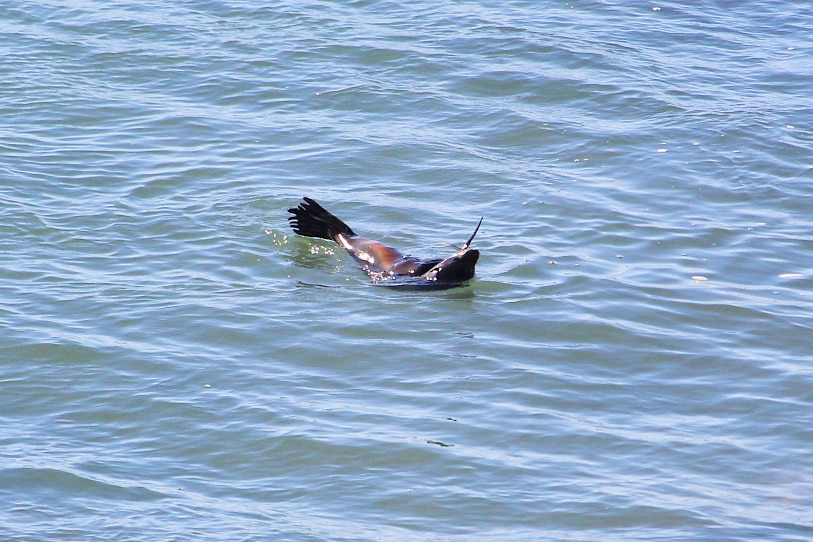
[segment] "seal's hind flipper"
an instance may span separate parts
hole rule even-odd
[[[306,197],[298,207],[287,210],[294,216],[287,217],[295,233],[305,236],[335,240],[338,234],[344,234],[352,236],[356,235],[350,227],[322,207],[313,199]]]

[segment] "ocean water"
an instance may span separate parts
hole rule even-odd
[[[813,9],[808,1],[691,2],[573,1],[281,1],[266,5],[243,1],[34,1],[0,3],[0,538],[7,541],[342,541],[676,541],[813,540]],[[404,292],[375,287],[337,245],[292,235],[285,217],[304,195],[315,198],[362,234],[422,257],[448,256],[485,216],[474,246],[481,250],[476,279],[463,288],[439,292]]]

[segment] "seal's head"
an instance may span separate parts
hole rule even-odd
[[[454,255],[438,263],[425,273],[420,276],[426,280],[447,283],[459,283],[471,279],[475,273],[475,267],[479,257],[479,251],[475,249],[469,248],[478,231],[483,219],[481,218],[472,235]]]
[[[466,247],[450,257],[437,264],[431,269],[421,276],[426,280],[447,283],[459,283],[473,278],[475,271],[475,266],[479,257],[479,251]]]

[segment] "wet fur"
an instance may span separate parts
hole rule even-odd
[[[409,256],[405,256],[395,249],[376,241],[357,236],[351,228],[312,199],[305,197],[300,205],[287,211],[292,214],[288,219],[295,233],[305,236],[332,240],[347,251],[361,264],[364,271],[379,284],[392,285],[402,285],[405,281],[398,279],[417,279],[407,281],[411,286],[428,285],[450,287],[460,285],[474,276],[474,270],[480,252],[469,247],[479,228],[480,224],[462,248],[449,258],[443,259],[422,260]]]

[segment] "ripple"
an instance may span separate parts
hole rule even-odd
[[[128,500],[140,502],[159,500],[165,497],[162,493],[137,486],[123,486],[118,484],[96,480],[90,477],[60,470],[47,468],[18,468],[4,469],[0,477],[7,484],[29,496],[25,500],[34,495],[42,497],[44,492],[60,498],[65,494],[70,494],[76,499],[99,499]],[[22,502],[8,502],[12,506],[21,506]]]
[[[0,373],[4,444],[7,538],[131,539],[216,538],[458,540],[619,539],[798,538],[808,534],[810,501],[810,283],[809,92],[805,12],[762,1],[745,9],[667,5],[632,7],[596,2],[557,6],[402,3],[364,0],[338,4],[281,3],[272,9],[244,3],[70,5],[32,4],[6,8],[0,26],[7,46],[3,66],[0,204]],[[374,287],[347,255],[328,242],[291,237],[284,211],[304,195],[318,198],[362,233],[420,256],[432,256],[463,240],[481,215],[479,276],[466,288],[444,292],[400,292]]]

